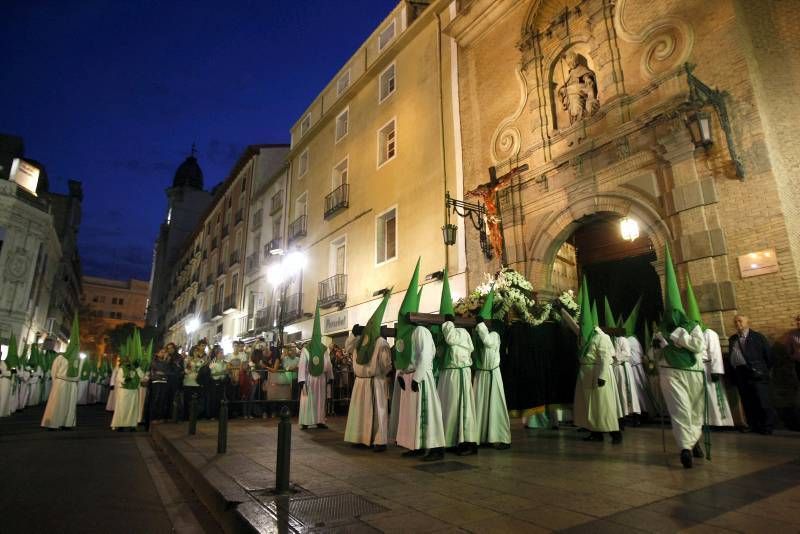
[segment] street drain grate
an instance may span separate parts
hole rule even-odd
[[[456,461],[445,461],[443,462],[438,462],[427,464],[422,464],[414,467],[417,469],[432,474],[438,474],[472,469],[476,469],[476,467],[468,464]]]
[[[344,494],[317,497],[291,498],[290,499],[270,502],[267,509],[276,516],[287,511],[283,506],[288,506],[288,514],[308,527],[330,525],[344,521],[351,521],[362,516],[387,511],[386,507],[377,504],[358,495],[348,493]]]

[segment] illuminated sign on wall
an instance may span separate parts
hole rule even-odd
[[[40,169],[33,165],[17,157],[12,164],[10,179],[34,195],[36,195],[36,191],[40,173]]]
[[[779,268],[775,249],[769,249],[750,253],[738,257],[740,271],[742,278],[744,278],[779,272]]]

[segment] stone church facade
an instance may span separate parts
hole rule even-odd
[[[499,196],[507,263],[525,274],[542,293],[562,289],[553,274],[557,251],[587,216],[604,212],[637,220],[644,236],[649,238],[657,258],[652,266],[662,275],[664,245],[669,243],[681,278],[690,274],[705,322],[724,338],[732,333],[735,313],[749,314],[754,328],[774,337],[793,326],[792,318],[800,311],[800,178],[794,175],[798,166],[798,108],[793,91],[800,81],[798,42],[800,16],[790,2],[775,0],[510,0],[463,0],[444,31],[458,42],[458,82],[465,192],[488,180],[487,168],[494,166],[498,176],[528,165]],[[479,284],[482,273],[498,269],[499,259],[486,260],[475,234],[467,240],[469,288]],[[778,272],[744,277],[739,265],[751,254],[775,250]],[[689,127],[706,113],[711,117],[711,144],[699,143]]]

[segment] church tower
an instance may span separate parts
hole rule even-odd
[[[181,249],[195,228],[199,219],[206,210],[212,198],[212,194],[203,190],[203,174],[197,159],[194,144],[190,154],[180,165],[175,173],[171,187],[166,189],[167,201],[167,209],[164,220],[161,225],[154,249],[150,285],[150,294],[147,311],[147,325],[161,327],[161,316],[167,307],[164,301],[168,293],[169,287],[172,282],[169,278],[170,267],[178,257]]]

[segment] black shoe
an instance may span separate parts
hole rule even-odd
[[[410,450],[406,451],[401,454],[402,457],[411,458],[419,457],[425,455],[425,450],[423,449],[419,449],[415,450]]]
[[[378,453],[387,451],[387,447],[384,443],[384,445],[374,445],[372,452]]]
[[[442,448],[430,449],[425,457],[424,455],[423,461],[428,462],[435,461],[439,461],[444,459],[444,451]]]
[[[301,430],[306,430],[308,429],[308,425],[303,425],[301,424],[300,426]]]
[[[692,456],[695,458],[703,458],[704,456],[704,452],[700,444],[696,443],[692,449]]]
[[[362,443],[354,443],[350,445],[352,448],[361,449],[365,449],[369,448],[369,446]]]
[[[623,440],[623,436],[621,431],[615,431],[617,432],[612,432],[610,433],[612,438],[612,444],[621,444]]]
[[[477,454],[478,450],[477,449],[477,445],[473,443],[462,443],[457,452],[457,455],[462,456],[466,456],[473,455]]]
[[[317,424],[316,427],[318,429],[328,429],[328,426],[326,424],[320,423],[321,424]]]
[[[692,452],[688,449],[683,449],[680,454],[680,459],[682,464],[684,468],[692,468],[693,466]]]
[[[509,443],[497,443],[493,445],[496,450],[506,450],[511,448],[511,444]]]
[[[603,441],[603,437],[602,433],[596,432],[591,432],[589,436],[582,438],[583,441],[592,442],[601,442]]]

